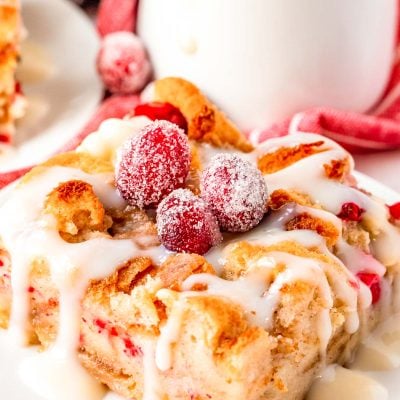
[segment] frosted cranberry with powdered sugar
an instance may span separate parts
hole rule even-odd
[[[261,220],[266,212],[267,193],[267,188],[261,172],[252,164],[236,155],[232,154],[220,154],[213,157],[209,165],[204,171],[201,177],[201,193],[202,197],[210,206],[213,212],[216,216],[222,229],[231,232],[244,232],[249,230],[258,224]]]
[[[144,128],[135,136],[126,141],[119,152],[116,170],[116,182],[119,193],[129,204],[142,208],[157,206],[161,200],[175,189],[183,187],[189,171],[190,161],[190,149],[187,137],[178,126],[167,121],[155,121]]]
[[[97,57],[97,69],[106,87],[113,93],[127,94],[136,93],[144,87],[150,77],[151,67],[145,50],[141,41],[137,36],[130,32],[121,32],[110,33],[104,37]]]
[[[166,248],[173,251],[202,254],[206,253],[211,247],[219,243],[222,239],[217,220],[205,202],[200,198],[196,196],[188,189],[178,189],[173,192],[161,202],[157,210],[157,227],[159,236],[162,243]]]

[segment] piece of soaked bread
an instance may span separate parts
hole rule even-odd
[[[396,281],[398,259],[391,264],[382,259],[376,243],[380,241],[380,232],[397,239],[398,229],[389,219],[380,202],[353,187],[351,158],[346,152],[321,136],[296,136],[293,143],[283,138],[250,153],[237,153],[258,165],[270,189],[269,210],[260,226],[245,234],[226,235],[222,244],[205,255],[166,252],[160,244],[153,212],[128,205],[115,195],[113,160],[119,143],[103,157],[98,151],[95,156],[87,142],[78,151],[58,155],[29,172],[15,188],[16,195],[24,196],[32,189],[41,200],[36,225],[30,225],[42,233],[51,230],[56,247],[36,256],[29,260],[27,332],[30,344],[39,344],[45,350],[55,342],[59,331],[64,287],[54,263],[62,262],[70,249],[76,249],[75,258],[84,244],[99,243],[92,253],[84,253],[82,260],[96,269],[91,260],[113,259],[129,245],[135,248],[134,254],[112,266],[109,273],[90,274],[87,280],[85,266],[65,264],[71,284],[86,283],[80,299],[77,348],[79,359],[90,375],[128,399],[181,400],[231,399],[236,400],[302,400],[317,373],[327,364],[348,362],[362,339],[385,313]],[[202,139],[221,146],[221,142],[209,136],[190,132],[192,109],[207,101],[192,84],[172,78],[156,82],[164,96],[157,98],[179,107],[189,122],[189,135],[192,139],[192,171],[186,186],[196,193],[200,191],[196,175],[207,163],[209,147],[202,145]],[[0,253],[0,326],[6,329],[9,325],[12,302],[13,247],[3,241]],[[307,176],[292,178],[287,169],[303,167],[318,185],[343,194],[338,200],[360,202],[358,207],[342,208],[340,203],[332,205],[307,182]],[[247,151],[246,139],[234,128],[231,134],[226,130],[222,151],[233,145]],[[194,92],[190,107],[184,106],[185,95],[179,96],[180,90]],[[384,303],[379,295],[385,287],[388,292]],[[102,247],[107,244],[111,250],[109,255]],[[50,178],[56,183],[44,186]],[[359,269],[362,261],[368,270]]]
[[[153,87],[152,100],[171,104],[179,109],[187,120],[188,126],[188,135],[190,139],[208,142],[218,147],[223,147],[228,144],[235,148],[246,152],[252,150],[252,146],[241,133],[238,129],[218,108],[207,99],[195,85],[183,79],[168,77],[154,82]]]

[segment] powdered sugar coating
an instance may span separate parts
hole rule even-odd
[[[210,206],[213,212],[216,216],[222,229],[231,232],[246,232],[258,224],[263,217],[266,210],[267,194],[267,188],[261,173],[254,165],[234,154],[229,154],[228,153],[215,155],[211,160],[209,165],[204,171],[201,177],[201,189],[202,197]]]
[[[97,57],[97,69],[106,87],[113,93],[130,94],[135,93],[142,89],[146,84],[149,78],[151,70],[151,66],[141,40],[131,32],[122,31],[108,34],[104,37]]]
[[[188,189],[178,189],[173,192],[161,202],[157,210],[157,227],[159,236],[161,241],[166,248],[173,251],[203,254],[207,252],[211,247],[218,244],[222,239],[217,220],[203,200],[195,195]]]
[[[176,125],[167,121],[156,121],[146,126],[135,136],[127,140],[119,151],[116,172],[116,182],[119,193],[129,204],[142,208],[156,206],[161,200],[175,189],[183,187],[189,171],[190,161],[190,149],[187,137],[181,129]]]

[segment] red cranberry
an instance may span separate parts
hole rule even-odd
[[[96,319],[95,318],[94,323],[100,330],[104,330],[106,327],[106,322],[102,320],[98,319]]]
[[[389,205],[389,210],[391,217],[397,220],[400,220],[400,202],[393,204],[390,207]]]
[[[358,273],[357,276],[366,286],[368,286],[371,292],[372,296],[372,304],[374,304],[378,302],[380,298],[381,292],[380,278],[379,275],[372,273],[367,273],[361,272],[363,273]]]
[[[137,105],[134,110],[135,115],[147,116],[150,120],[167,120],[177,125],[187,133],[187,122],[185,118],[179,109],[168,103],[156,102],[150,102]]]
[[[7,144],[11,142],[11,138],[9,134],[8,133],[4,133],[0,132],[0,141],[1,143],[5,143]]]
[[[216,216],[222,229],[231,232],[244,232],[249,230],[258,224],[263,217],[266,210],[267,192],[267,188],[261,172],[253,165],[249,162],[244,160],[237,155],[231,154],[220,154],[212,158],[209,165],[204,171],[201,178],[201,189],[202,197],[210,206],[213,212]]]
[[[19,94],[23,95],[23,92],[21,83],[18,81],[15,82],[15,86],[14,88],[15,94]]]
[[[195,195],[188,189],[178,189],[172,193],[161,202],[157,210],[157,226],[160,239],[163,245],[168,249],[173,251],[203,254],[207,252],[211,247],[221,241],[221,236],[216,218],[215,218],[204,201]]]
[[[150,206],[156,206],[161,200],[175,189],[183,187],[189,171],[190,161],[190,150],[187,137],[178,126],[167,121],[155,121],[147,126],[137,135],[127,141],[123,146],[119,155],[119,162],[116,169],[116,183],[120,194],[128,203],[139,207]]]
[[[340,212],[337,216],[343,220],[346,221],[351,221],[360,222],[362,218],[362,214],[366,211],[360,207],[356,204],[352,202],[348,202],[343,204]]]
[[[121,31],[108,34],[103,39],[97,58],[97,69],[105,85],[112,93],[127,94],[135,93],[141,90],[145,85],[149,78],[151,70],[150,63],[142,43],[140,39],[131,32]]]
[[[135,345],[129,338],[124,338],[126,339],[123,339],[125,345],[126,351],[128,354],[134,357],[138,356],[143,354],[141,348]]]

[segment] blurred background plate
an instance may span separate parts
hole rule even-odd
[[[28,99],[28,108],[26,117],[18,123],[15,141],[16,149],[5,151],[0,159],[0,170],[4,171],[38,162],[44,159],[77,133],[92,115],[102,96],[103,90],[95,69],[95,59],[99,43],[93,23],[83,11],[72,2],[65,0],[22,0],[22,13],[27,36],[22,46],[22,62],[18,75],[23,84],[23,89]]]

